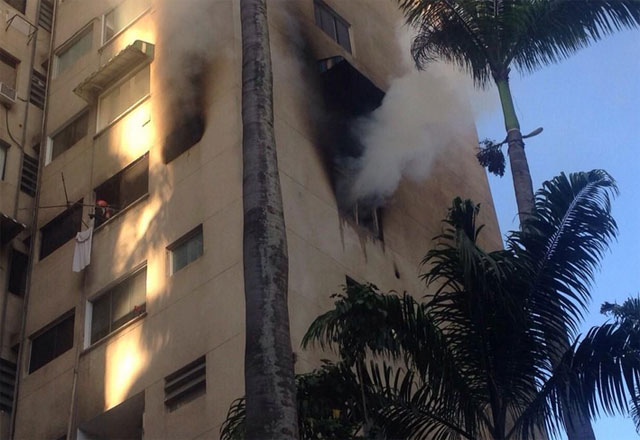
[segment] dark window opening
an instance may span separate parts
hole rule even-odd
[[[14,249],[12,252],[9,274],[8,290],[12,293],[20,296],[24,295],[26,288],[28,257],[27,255]]]
[[[165,406],[172,411],[185,404],[206,393],[206,358],[203,356],[174,372],[166,377],[164,389],[165,393]]]
[[[15,90],[16,86],[17,72],[17,68],[19,64],[19,60],[8,53],[0,49],[0,81],[3,85],[7,86],[13,90]]]
[[[56,217],[40,229],[41,235],[40,260],[44,258],[73,238],[80,230],[82,222],[83,201],[82,199]]]
[[[96,207],[94,215],[95,219],[95,227],[99,226],[148,193],[148,179],[149,169],[148,154],[146,154],[106,181],[95,189],[96,203]]]
[[[52,29],[53,15],[53,11],[54,7],[53,5],[53,1],[49,0],[41,0],[40,5],[40,13],[38,21],[38,25],[50,33]]]
[[[163,163],[167,164],[188,150],[202,139],[205,129],[205,117],[204,113],[205,103],[205,95],[206,85],[207,65],[202,61],[195,60],[193,68],[195,72],[191,74],[188,82],[193,92],[193,98],[188,102],[181,102],[179,99],[171,104],[176,107],[175,118],[169,125],[171,127],[169,133],[166,137],[162,152]]]
[[[31,337],[31,355],[29,365],[29,374],[35,371],[72,348],[74,336],[74,321],[75,315],[73,309],[58,319],[53,325]]]
[[[23,14],[25,13],[26,9],[26,0],[4,0],[4,1],[17,10]]]
[[[328,35],[341,46],[350,53],[352,52],[349,30],[350,25],[343,18],[327,5],[323,2],[318,0],[314,1],[315,19],[316,24]]]
[[[17,369],[17,367],[15,363],[5,359],[0,358],[0,411],[4,411],[11,414],[13,407],[13,402]]]
[[[47,79],[46,75],[35,70],[32,70],[31,85],[30,102],[39,108],[44,109],[45,100],[46,84]]]
[[[381,218],[382,212],[382,208],[373,208],[360,203],[356,203],[351,211],[350,216],[357,225],[366,230],[374,237],[382,240],[383,236],[382,231],[382,223]]]
[[[5,175],[6,163],[7,156],[10,146],[10,144],[0,139],[0,180],[3,180]]]
[[[51,155],[49,160],[53,160],[62,153],[73,146],[87,135],[88,129],[89,113],[86,111],[80,115],[51,137]]]
[[[39,165],[37,159],[30,156],[25,153],[24,155],[20,186],[21,191],[27,194],[32,197],[35,197],[36,193],[38,173],[38,169]]]
[[[132,320],[146,311],[146,267],[131,276],[110,289],[91,303],[92,307],[91,322],[91,342],[92,344],[103,338]]]
[[[144,435],[143,418],[145,410],[145,393],[143,391],[129,398],[120,404],[93,418],[78,425],[78,438],[97,439],[142,440],[149,437]]]

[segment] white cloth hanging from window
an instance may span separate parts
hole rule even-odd
[[[90,264],[91,249],[92,241],[93,225],[83,231],[77,233],[75,240],[75,245],[72,269],[75,272],[80,272],[87,266]]]

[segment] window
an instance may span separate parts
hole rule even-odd
[[[37,184],[38,168],[38,160],[30,156],[25,153],[24,155],[20,186],[20,190],[32,197],[35,197],[36,193]]]
[[[40,229],[41,235],[40,260],[44,258],[50,254],[70,240],[75,237],[76,233],[80,231],[82,220],[82,215],[83,201],[82,199],[60,214]]]
[[[146,308],[146,267],[145,267],[114,287],[110,289],[91,303],[91,342],[92,344],[103,338],[145,312]]]
[[[316,24],[328,35],[341,46],[346,50],[351,53],[351,44],[349,32],[349,24],[326,4],[318,0],[314,1],[315,17]]]
[[[60,317],[52,324],[37,332],[31,338],[31,355],[29,363],[29,374],[35,371],[72,348],[74,336],[74,311],[73,309]]]
[[[55,58],[55,75],[57,76],[61,74],[73,65],[79,59],[84,55],[89,52],[92,47],[93,33],[93,26],[91,25],[78,36],[73,42],[60,52],[58,52]]]
[[[40,13],[38,21],[38,25],[50,33],[52,29],[53,15],[53,11],[54,7],[53,4],[53,0],[41,0],[40,5]]]
[[[381,212],[381,208],[373,208],[356,203],[353,208],[351,215],[356,224],[368,231],[374,238],[382,239]]]
[[[96,210],[94,214],[96,228],[118,213],[148,193],[148,175],[149,169],[148,154],[146,154],[112,177],[95,189],[96,203]]]
[[[200,225],[181,238],[169,247],[171,259],[172,274],[178,271],[201,256],[203,252],[203,237],[202,226]]]
[[[206,358],[203,356],[174,372],[166,377],[164,389],[165,393],[165,405],[171,411],[176,409],[180,406],[202,395],[206,392]]]
[[[114,86],[99,98],[98,111],[98,130],[100,130],[115,120],[141,100],[147,97],[150,91],[150,68],[147,64],[146,66],[134,74],[124,81]]]
[[[127,0],[120,4],[120,5],[103,16],[103,26],[102,43],[104,44],[116,34],[122,30],[147,10],[150,6],[149,0]]]
[[[13,407],[13,401],[17,368],[15,363],[5,359],[0,358],[0,411],[4,411],[11,414]]]
[[[85,111],[74,119],[50,138],[47,154],[47,164],[65,151],[69,149],[86,136],[88,131],[88,127],[89,115],[88,111]]]
[[[6,163],[8,151],[10,147],[10,144],[0,139],[0,180],[3,180],[4,178],[5,171],[6,167]]]
[[[17,68],[19,64],[19,60],[8,53],[0,49],[0,83],[4,84],[14,90],[16,89]]]
[[[23,14],[25,13],[26,9],[26,0],[4,0],[4,1],[17,10]]]
[[[24,295],[26,288],[28,257],[27,255],[14,249],[12,252],[9,275],[8,291],[12,293],[20,296]]]
[[[47,79],[46,75],[35,70],[32,71],[31,83],[30,102],[35,105],[41,109],[44,109],[45,99],[46,83]]]

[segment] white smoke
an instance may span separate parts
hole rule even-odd
[[[430,63],[424,71],[417,71],[409,55],[410,38],[404,28],[398,39],[406,58],[406,74],[393,80],[380,107],[369,115],[357,121],[353,129],[355,135],[365,147],[364,153],[358,160],[356,167],[358,171],[352,183],[350,194],[350,202],[365,200],[370,203],[380,204],[393,195],[403,177],[418,181],[424,179],[429,173],[437,157],[454,143],[461,142],[473,121],[473,110],[470,103],[472,95],[477,102],[487,101],[480,92],[474,92],[471,79],[451,66],[441,63]]]

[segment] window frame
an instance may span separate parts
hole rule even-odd
[[[117,218],[149,195],[149,179],[150,175],[149,156],[149,152],[142,155],[113,175],[105,180],[93,189],[94,200],[97,201],[97,190],[116,177],[121,176],[127,171],[142,161],[146,160],[147,162],[146,172],[147,176],[146,184],[146,191],[138,197],[125,206],[122,207],[112,215],[95,227],[96,231],[102,228],[106,224],[110,223],[113,219]],[[93,214],[95,219],[95,207]]]
[[[50,255],[73,239],[77,233],[81,229],[84,211],[84,199],[81,199],[74,203],[68,208],[64,210],[50,220],[38,229],[39,235],[39,261],[41,261],[45,258]],[[73,210],[78,210],[80,214],[78,231],[75,231],[71,237],[53,249],[45,255],[43,255],[43,233],[45,228],[52,227],[51,224],[61,219],[65,215],[73,216]]]
[[[75,333],[75,307],[74,307],[29,336],[29,358],[27,363],[26,361],[27,374],[32,374],[73,348],[76,342]],[[32,369],[33,352],[34,344],[34,340],[40,337],[64,322],[71,317],[73,325],[71,335],[71,346],[58,354],[54,356],[46,362],[34,369]]]
[[[47,142],[45,156],[45,166],[49,164],[54,160],[65,152],[69,150],[89,135],[90,120],[89,107],[85,107],[69,119],[63,125],[47,136]],[[69,146],[64,150],[54,157],[53,156],[54,139],[55,137],[85,116],[87,117],[87,126],[85,135]]]
[[[147,295],[148,267],[146,260],[129,272],[113,281],[93,295],[87,299],[85,318],[84,341],[84,349],[88,349],[99,344],[108,339],[122,330],[146,316]],[[109,331],[103,336],[93,341],[92,328],[94,313],[94,303],[101,299],[106,295],[112,295],[114,290],[142,272],[145,271],[144,281],[145,280],[144,302],[140,307],[141,311],[125,322],[113,330],[111,327],[113,323],[112,309],[109,310]]]
[[[176,240],[166,248],[169,253],[169,274],[172,276],[196,261],[204,255],[204,240],[203,225],[200,224]],[[201,245],[200,254],[194,259],[189,261],[177,270],[175,268],[175,251],[182,246],[189,243],[191,239],[192,239],[199,235],[201,236]]]
[[[105,38],[106,34],[106,16],[116,10],[127,2],[132,0],[124,0],[118,5],[112,8],[105,13],[101,17],[101,31],[100,40],[101,44],[100,49],[101,49],[110,43],[129,28],[143,16],[149,12],[152,7],[151,2],[147,0],[142,0],[148,2],[147,7],[143,11],[139,13],[124,25],[109,38]]]
[[[129,72],[120,79],[112,84],[99,95],[96,101],[96,136],[115,124],[149,98],[151,94],[151,62],[149,61],[136,68]],[[117,116],[102,126],[100,126],[101,120],[101,105],[103,98],[114,90],[133,78],[133,77],[144,69],[149,69],[149,90],[143,95]]]
[[[0,49],[0,62],[6,65],[14,70],[13,84],[3,83],[5,82],[1,81],[0,82],[4,84],[15,91],[17,91],[18,81],[18,69],[20,65],[20,59],[12,55],[12,54],[1,48]]]
[[[27,0],[19,0],[22,1],[22,9],[20,9],[15,5],[8,0],[4,0],[4,4],[5,3],[17,11],[24,15],[25,13],[26,15],[26,10]]]
[[[59,60],[60,56],[70,50],[73,46],[81,41],[87,34],[91,34],[91,45],[89,49],[74,61],[68,68],[72,68],[78,61],[89,53],[93,48],[93,34],[94,20],[92,20],[80,29],[58,48],[54,53],[52,78],[54,79],[58,78],[61,73],[64,73],[67,69],[62,72],[59,69]]]
[[[317,27],[337,44],[350,54],[353,54],[353,46],[351,28],[351,24],[339,14],[330,6],[322,0],[313,0],[314,6],[314,21]],[[317,20],[322,12],[326,12],[332,19],[333,30],[335,34],[335,39],[321,24],[323,20]],[[343,43],[339,33],[337,23],[341,24],[346,28],[347,36],[347,41]]]

